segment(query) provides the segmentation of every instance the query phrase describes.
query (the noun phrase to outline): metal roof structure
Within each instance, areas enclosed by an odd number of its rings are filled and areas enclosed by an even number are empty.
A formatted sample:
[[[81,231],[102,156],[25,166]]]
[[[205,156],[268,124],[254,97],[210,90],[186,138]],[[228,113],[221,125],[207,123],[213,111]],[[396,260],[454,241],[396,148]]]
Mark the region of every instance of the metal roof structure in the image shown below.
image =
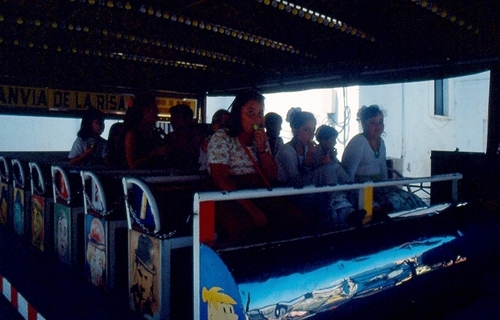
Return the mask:
[[[95,90],[150,89],[205,94],[229,94],[238,89],[252,87],[265,92],[272,92],[348,85],[411,81],[444,77],[482,71],[497,66],[500,59],[500,1],[494,0],[186,0],[0,0],[0,83]]]

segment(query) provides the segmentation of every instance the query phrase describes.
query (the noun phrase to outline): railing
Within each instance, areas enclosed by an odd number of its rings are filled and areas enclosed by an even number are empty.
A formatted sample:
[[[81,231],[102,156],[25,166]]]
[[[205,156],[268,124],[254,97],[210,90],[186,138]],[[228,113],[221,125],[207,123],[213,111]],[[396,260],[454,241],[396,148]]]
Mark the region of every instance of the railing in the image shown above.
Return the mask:
[[[372,204],[373,194],[373,189],[379,187],[408,185],[412,184],[447,181],[452,181],[451,194],[451,204],[456,204],[458,197],[458,180],[462,178],[462,174],[456,173],[419,178],[410,178],[394,179],[378,182],[370,182],[317,187],[315,186],[307,186],[301,189],[287,188],[263,189],[245,190],[230,192],[202,192],[195,194],[193,206],[193,277],[193,293],[194,319],[200,319],[200,312],[199,308],[200,304],[200,243],[210,244],[215,241],[215,202],[243,199],[251,199],[269,197],[287,196],[353,190],[360,190],[359,195],[358,208],[366,210],[369,219],[373,212]]]

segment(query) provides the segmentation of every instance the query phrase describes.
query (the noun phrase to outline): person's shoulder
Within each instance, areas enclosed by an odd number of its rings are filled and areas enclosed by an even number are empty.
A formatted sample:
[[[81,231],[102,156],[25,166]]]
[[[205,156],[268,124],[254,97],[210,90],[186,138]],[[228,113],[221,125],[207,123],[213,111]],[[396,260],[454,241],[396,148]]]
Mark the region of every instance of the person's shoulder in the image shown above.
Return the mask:
[[[359,133],[355,135],[352,139],[352,141],[357,141],[362,140],[360,141],[366,140],[365,135],[364,137],[363,133]]]
[[[363,144],[363,143],[367,143],[367,141],[365,137],[362,133],[360,133],[356,135],[349,141],[347,146],[351,146],[349,147],[355,146],[359,146]]]
[[[221,128],[213,133],[212,138],[229,138],[229,132],[227,128]]]
[[[280,147],[277,154],[277,157],[283,158],[284,157],[288,157],[288,158],[292,156],[296,153],[295,148],[290,143],[286,143],[281,146]]]
[[[80,138],[82,137],[77,137],[74,142],[73,145],[76,146],[81,146],[85,145],[85,144],[87,140],[88,139]]]

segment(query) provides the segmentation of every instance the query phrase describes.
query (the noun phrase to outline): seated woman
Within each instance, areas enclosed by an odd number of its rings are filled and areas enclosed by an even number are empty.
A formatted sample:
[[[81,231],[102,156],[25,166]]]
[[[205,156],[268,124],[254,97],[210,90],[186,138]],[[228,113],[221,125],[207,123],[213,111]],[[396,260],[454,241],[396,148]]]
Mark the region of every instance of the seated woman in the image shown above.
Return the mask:
[[[127,109],[124,122],[124,157],[128,168],[133,169],[146,169],[162,168],[166,167],[165,157],[167,150],[163,136],[165,132],[159,132],[156,123],[158,120],[158,108],[156,104],[156,96],[148,94],[142,94],[135,97],[133,101],[133,105]]]
[[[342,164],[349,177],[356,182],[388,180],[388,173],[386,161],[386,149],[384,141],[381,136],[384,131],[384,116],[379,106],[373,105],[368,107],[364,106],[358,111],[358,119],[361,123],[363,132],[353,137],[349,142],[344,151],[342,158]],[[374,189],[374,213],[378,210],[386,213],[390,212],[406,210],[425,206],[425,204],[420,198],[397,187],[379,187]]]
[[[108,148],[107,141],[101,137],[105,127],[104,120],[104,113],[97,109],[90,107],[84,113],[82,117],[80,128],[77,134],[77,138],[73,144],[72,148],[68,156],[69,162],[72,165],[99,165],[108,164]]]
[[[323,156],[319,157],[319,152],[323,152],[322,147],[317,147],[313,141],[316,128],[316,120],[313,114],[309,112],[304,112],[299,108],[291,108],[288,113],[286,119],[290,124],[293,135],[292,140],[281,147],[276,157],[278,165],[278,180],[288,186],[300,187],[308,185],[315,185],[319,186],[330,185],[334,185],[345,181],[346,175],[342,171],[335,159],[327,159]],[[347,200],[343,202],[346,206],[340,206],[337,199],[340,195],[337,193],[320,193],[312,195],[304,195],[296,198],[297,202],[306,206],[310,214],[319,215],[318,217],[311,217],[320,221],[329,220],[341,225],[346,223],[348,214],[356,211]],[[310,203],[315,204],[315,210],[311,209]]]
[[[208,145],[208,157],[209,171],[215,184],[220,190],[227,191],[256,188],[270,188],[272,181],[276,179],[277,166],[270,152],[266,134],[262,127],[264,115],[264,98],[260,93],[253,91],[243,91],[236,96],[230,107],[230,116],[226,128],[221,129],[213,134]],[[262,235],[268,236],[270,232],[279,234],[302,227],[307,224],[307,220],[290,207],[284,204],[283,198],[262,198],[252,200],[244,199],[236,201],[222,201],[216,202],[216,226],[219,236],[226,236],[232,241],[247,241]]]

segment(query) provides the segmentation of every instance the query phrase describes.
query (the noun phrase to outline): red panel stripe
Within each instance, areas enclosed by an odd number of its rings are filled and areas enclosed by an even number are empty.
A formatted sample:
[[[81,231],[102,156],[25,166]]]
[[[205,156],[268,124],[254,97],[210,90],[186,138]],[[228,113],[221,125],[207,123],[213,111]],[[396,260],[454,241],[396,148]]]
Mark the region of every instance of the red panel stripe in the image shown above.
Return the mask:
[[[18,295],[17,291],[12,285],[11,288],[11,303],[17,310],[18,308]]]
[[[11,285],[10,286],[10,301],[14,308],[19,312],[19,294],[17,290]],[[27,316],[26,320],[37,320],[38,318],[38,313],[34,307],[28,302],[26,300],[27,306]],[[3,287],[4,285],[4,280],[3,276],[0,275],[0,293],[7,297]],[[25,300],[23,296],[20,297],[23,301]],[[23,317],[24,315],[20,313]]]
[[[200,203],[200,242],[209,244],[215,240],[215,201],[204,201]]]
[[[31,304],[28,303],[28,319],[26,320],[36,320],[37,318],[37,311],[33,308]]]

